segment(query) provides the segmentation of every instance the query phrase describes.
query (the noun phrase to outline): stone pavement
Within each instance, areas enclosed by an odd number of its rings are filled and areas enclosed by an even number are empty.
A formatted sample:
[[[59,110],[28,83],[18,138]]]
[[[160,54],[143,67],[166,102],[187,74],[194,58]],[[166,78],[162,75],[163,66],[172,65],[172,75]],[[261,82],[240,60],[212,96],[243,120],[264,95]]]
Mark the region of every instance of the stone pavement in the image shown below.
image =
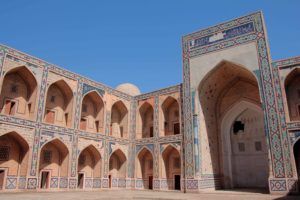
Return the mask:
[[[0,200],[61,200],[59,199],[68,200],[87,200],[110,199],[115,200],[120,199],[125,200],[129,199],[154,200],[173,200],[171,199],[180,200],[197,200],[201,199],[206,200],[219,200],[217,199],[226,200],[269,200],[273,199],[277,200],[288,199],[294,200],[292,199],[300,199],[300,196],[290,196],[286,197],[261,193],[257,192],[245,191],[214,191],[198,193],[187,193],[189,194],[178,192],[155,192],[151,191],[123,190],[104,190],[100,191],[69,191],[63,192],[59,191],[55,192],[28,192],[6,193],[0,193]]]

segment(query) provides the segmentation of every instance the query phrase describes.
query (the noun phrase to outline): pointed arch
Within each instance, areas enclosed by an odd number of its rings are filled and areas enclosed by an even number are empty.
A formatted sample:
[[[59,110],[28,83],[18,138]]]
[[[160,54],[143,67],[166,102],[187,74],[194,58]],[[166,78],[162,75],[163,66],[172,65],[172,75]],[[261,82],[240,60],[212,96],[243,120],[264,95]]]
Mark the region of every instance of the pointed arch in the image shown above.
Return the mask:
[[[223,172],[227,182],[224,182],[225,187],[233,188],[246,184],[239,177],[251,171],[252,165],[251,162],[252,159],[257,160],[255,165],[264,166],[257,169],[252,170],[255,174],[259,170],[259,184],[255,183],[255,187],[267,187],[268,181],[268,152],[264,130],[264,118],[261,106],[246,100],[241,100],[230,107],[221,119],[221,138],[222,142],[221,149],[221,155],[223,159]],[[249,149],[242,150],[242,151],[251,155],[251,159],[246,157],[242,159],[240,151],[241,151],[241,144],[245,144],[245,148],[249,148],[252,144],[256,149],[258,141],[261,149],[259,151],[249,153]],[[236,122],[244,123],[244,128],[243,135],[238,135],[239,132],[234,133],[234,127]],[[239,175],[241,168],[245,168],[245,164],[248,169],[243,169],[243,173]],[[251,129],[250,125],[246,124],[250,122],[255,129]],[[247,180],[251,180],[250,176]],[[255,133],[252,132],[255,130]]]
[[[126,138],[128,137],[128,110],[123,101],[119,100],[112,105],[111,114],[111,122],[110,135],[113,136],[117,137]]]
[[[285,93],[286,93],[287,105],[289,112],[289,117],[291,121],[296,121],[300,120],[300,70],[299,68],[295,68],[287,75],[284,81]]]
[[[264,167],[258,169],[264,174],[265,161],[268,157],[265,157],[265,152],[254,152],[252,147],[245,150],[249,153],[242,154],[236,150],[239,143],[245,143],[241,140],[245,136],[236,137],[231,133],[233,126],[242,128],[244,123],[248,128],[250,123],[257,123],[256,127],[258,128],[256,136],[249,134],[250,139],[247,145],[253,147],[256,143],[264,149],[266,148],[265,142],[266,138],[259,138],[264,136],[264,130],[260,130],[263,126],[263,112],[261,108],[261,100],[257,78],[252,71],[250,71],[245,67],[229,61],[223,60],[207,73],[198,86],[198,95],[199,99],[195,106],[199,112],[198,117],[204,120],[200,123],[201,134],[208,138],[208,149],[204,149],[204,154],[210,155],[207,160],[212,163],[211,171],[215,174],[224,174],[222,181],[223,188],[232,188],[234,185],[230,183],[232,179],[229,172],[232,168],[240,168],[240,165],[233,165],[231,160],[237,160],[234,162],[240,164],[248,160],[247,155],[253,155],[262,160],[260,164]],[[236,179],[236,183],[241,184],[246,188],[251,178],[244,178],[245,184],[239,181],[243,179]],[[250,109],[251,105],[255,105],[261,111]],[[230,115],[235,116],[232,122],[227,121]],[[246,111],[235,109],[237,105],[238,108],[247,107]],[[222,126],[225,119],[227,127]],[[250,118],[245,122],[241,122],[246,118]],[[229,133],[223,135],[223,130]],[[234,144],[228,146],[228,141]],[[212,147],[212,144],[217,144],[217,146]],[[234,154],[228,153],[234,150]],[[244,130],[248,133],[249,128]],[[222,136],[227,134],[227,138]],[[232,125],[234,120],[237,122]],[[224,149],[225,145],[229,148]],[[261,174],[260,177],[266,176]],[[233,155],[240,155],[239,157]],[[253,168],[248,167],[249,170]]]
[[[67,146],[65,145],[63,141],[58,138],[55,138],[51,140],[42,145],[39,156],[39,161],[40,183],[40,188],[42,188],[46,189],[50,187],[50,180],[60,177],[68,177],[69,173],[68,174],[69,162],[69,150]]]
[[[177,148],[176,149],[173,145],[169,144],[163,151],[161,154],[161,173],[160,175],[162,179],[166,179],[167,181],[167,188],[165,189],[171,190],[175,189],[180,190],[180,186],[181,168],[181,158],[180,153]],[[179,180],[177,180],[176,176],[177,177],[179,177]],[[178,185],[179,184],[179,188],[177,187]],[[177,181],[179,181],[179,183],[177,183]]]
[[[178,101],[173,97],[169,96],[163,101],[163,102],[161,106],[162,112],[162,120],[163,118],[161,125],[164,131],[163,130],[164,135],[163,136],[173,135],[180,134],[180,109]]]
[[[81,118],[79,128],[86,131],[90,132],[99,133],[104,133],[104,102],[100,95],[96,90],[92,90],[84,95],[81,106]]]
[[[38,86],[37,81],[32,71],[25,66],[20,66],[12,69],[6,72],[4,76],[1,90],[0,103],[1,113],[9,115],[12,115],[24,118],[33,120],[36,112],[35,107],[36,103]]]
[[[83,149],[80,153],[78,157],[78,187],[80,188],[84,188],[84,180],[87,179],[96,178],[100,178],[101,176],[101,155],[100,153],[94,145],[89,145]]]
[[[0,147],[2,155],[1,157],[0,168],[2,169],[2,173],[6,174],[5,173],[5,170],[7,176],[23,177],[27,175],[29,158],[29,147],[30,149],[28,142],[18,133],[14,131],[3,134],[3,135],[0,136]],[[1,181],[0,185],[3,185],[4,178],[0,180]]]
[[[298,137],[296,141],[293,144],[293,149],[294,163],[297,175],[296,177],[298,177],[298,182],[300,178],[300,137]]]
[[[237,75],[240,77],[244,76],[245,73],[246,75],[246,77],[251,77],[251,80],[256,83],[259,81],[254,73],[251,71],[246,67],[240,64],[230,61],[223,59],[217,64],[209,71],[206,74],[202,79],[198,85],[198,90],[201,90],[200,86],[203,86],[209,77],[210,77],[222,68],[230,68],[234,71],[237,71],[233,73],[234,77]],[[232,70],[227,70],[230,71]]]
[[[153,107],[150,103],[146,102],[145,102],[140,106],[139,111],[139,116],[141,125],[139,127],[137,138],[146,138],[153,137],[153,127],[154,115],[154,111]]]
[[[44,122],[49,123],[61,126],[70,127],[72,126],[73,102],[73,92],[71,88],[66,82],[65,80],[61,79],[49,85],[47,92],[44,117]]]
[[[152,155],[153,158],[153,152],[149,147],[145,146],[144,146],[136,152],[136,155],[138,155],[143,151],[145,150],[150,152]]]
[[[143,147],[138,153],[137,151],[136,164],[136,168],[135,169],[136,173],[136,178],[138,179],[142,179],[144,189],[153,189],[153,155],[152,151],[147,148],[148,147]]]
[[[127,166],[127,160],[126,156],[121,149],[117,149],[110,155],[109,164],[109,173],[112,178],[126,178]]]
[[[94,144],[91,144],[87,145],[82,149],[78,155],[79,156],[84,150],[89,149],[93,152],[94,152],[95,155],[101,159],[102,157],[101,153]]]

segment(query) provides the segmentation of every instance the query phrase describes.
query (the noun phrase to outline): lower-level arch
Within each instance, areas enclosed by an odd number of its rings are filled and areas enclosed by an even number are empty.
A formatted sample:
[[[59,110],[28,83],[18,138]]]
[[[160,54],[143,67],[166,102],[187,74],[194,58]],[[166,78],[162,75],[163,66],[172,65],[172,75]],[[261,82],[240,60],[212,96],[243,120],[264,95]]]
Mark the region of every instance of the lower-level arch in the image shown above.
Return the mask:
[[[137,181],[142,181],[144,189],[153,189],[153,156],[151,152],[147,148],[143,148],[138,154],[137,156],[136,163],[136,175]]]
[[[299,184],[300,176],[300,140],[299,138],[296,142],[295,144],[294,142],[293,150],[294,154],[295,164],[297,174],[298,182]]]
[[[124,153],[119,149],[118,149],[112,153],[109,160],[109,187],[112,187],[112,180],[115,179],[125,179],[126,177],[127,163],[127,159]]]
[[[164,150],[162,153],[161,170],[161,175],[162,181],[166,181],[166,183],[167,187],[161,189],[176,190],[180,190],[181,188],[180,184],[181,180],[181,162],[180,153],[174,146],[170,145],[168,145]]]
[[[0,161],[0,190],[5,188],[6,179],[10,177],[25,177],[27,174],[28,166],[29,150],[29,146],[26,140],[20,135],[16,132],[10,132],[0,136],[0,156],[1,154]]]
[[[78,160],[78,182],[77,187],[82,189],[86,187],[92,187],[92,185],[93,179],[100,178],[101,176],[101,156],[99,152],[93,145],[90,145],[83,149],[79,155]]]
[[[39,187],[43,189],[55,188],[62,187],[59,183],[61,178],[62,179],[67,179],[68,175],[69,157],[69,151],[67,147],[62,141],[58,139],[54,139],[44,144],[40,151],[39,170],[40,180],[39,184],[40,183]]]

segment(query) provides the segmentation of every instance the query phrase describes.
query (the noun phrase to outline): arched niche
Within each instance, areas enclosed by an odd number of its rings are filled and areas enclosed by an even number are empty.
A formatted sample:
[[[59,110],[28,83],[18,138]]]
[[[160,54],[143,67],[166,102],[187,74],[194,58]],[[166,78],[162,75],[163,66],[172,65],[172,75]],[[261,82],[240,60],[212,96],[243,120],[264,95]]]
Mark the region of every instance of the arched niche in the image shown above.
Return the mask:
[[[153,108],[151,104],[147,102],[144,102],[140,107],[139,109],[138,122],[137,138],[139,139],[142,138],[146,138],[153,137],[154,131],[153,125],[154,119],[154,112]]]
[[[77,187],[82,189],[83,187],[84,189],[84,180],[86,179],[99,178],[101,177],[101,156],[99,152],[93,145],[89,145],[81,151],[78,157],[78,177],[77,181],[78,181]]]
[[[111,110],[111,124],[110,135],[116,137],[124,138],[128,138],[128,111],[125,105],[122,101],[118,101],[114,103]]]
[[[175,135],[180,134],[180,110],[178,102],[176,99],[170,96],[168,96],[164,101],[161,106],[162,112],[162,121],[161,126],[163,130],[163,135],[161,136]]]
[[[222,61],[205,76],[200,83],[198,89],[199,100],[195,106],[198,110],[199,128],[202,134],[199,137],[205,148],[201,148],[202,155],[208,155],[203,173],[208,173],[222,177],[222,188],[236,188],[243,187],[247,188],[258,187],[266,188],[267,178],[265,178],[266,173],[268,177],[268,158],[264,126],[263,113],[260,100],[258,84],[255,75],[244,67],[228,61]],[[244,170],[244,179],[247,173],[247,177],[242,183],[241,179],[234,179],[235,175],[232,175],[232,172],[236,173]],[[260,161],[250,163],[246,169],[242,168],[253,158],[256,158]],[[253,111],[249,105],[256,105],[260,110]],[[254,180],[260,180],[259,177],[264,177],[260,184]],[[232,109],[236,104],[237,110]],[[262,173],[256,173],[258,169]],[[203,138],[207,138],[206,142]],[[223,124],[227,125],[224,128]]]
[[[287,76],[284,83],[286,95],[290,121],[299,121],[300,119],[300,69],[298,68],[296,68],[290,72]]]
[[[144,148],[138,153],[136,161],[136,178],[138,179],[142,179],[143,181],[144,190],[145,189],[153,189],[153,156],[150,150],[146,148]]]
[[[71,89],[67,83],[64,80],[60,80],[53,83],[48,87],[46,100],[44,118],[44,122],[57,125],[66,127],[70,127],[72,126],[73,104],[73,93]]]
[[[104,103],[98,92],[94,91],[91,91],[85,95],[82,101],[81,112],[81,116],[79,128],[86,131],[96,133],[104,133]]]
[[[111,178],[126,178],[127,162],[127,160],[125,154],[121,151],[123,150],[118,149],[112,153],[109,160],[109,174]]]
[[[300,140],[298,137],[298,140],[294,143],[293,148],[294,158],[295,162],[295,166],[297,174],[298,181],[299,183],[300,177]]]
[[[43,145],[40,151],[39,164],[39,171],[40,179],[39,184],[40,182],[40,188],[45,189],[49,189],[50,185],[51,179],[55,179],[64,178],[68,177],[69,173],[68,174],[69,162],[69,152],[68,148],[61,140],[57,139],[53,139]]]
[[[161,155],[162,158],[161,163],[161,178],[166,180],[167,184],[167,188],[164,189],[173,190],[180,190],[181,188],[180,184],[181,180],[181,160],[180,153],[174,146],[170,145],[168,145],[163,151]]]
[[[17,67],[12,69],[5,73],[3,80],[0,99],[1,114],[11,115],[27,119],[34,120],[35,118],[35,113],[37,90],[37,82],[35,77],[31,71],[25,66],[20,66],[22,67]]]
[[[26,177],[27,175],[28,168],[29,152],[29,146],[27,142],[21,135],[16,132],[10,132],[0,136],[0,190],[4,188],[5,184],[6,176],[21,177]]]

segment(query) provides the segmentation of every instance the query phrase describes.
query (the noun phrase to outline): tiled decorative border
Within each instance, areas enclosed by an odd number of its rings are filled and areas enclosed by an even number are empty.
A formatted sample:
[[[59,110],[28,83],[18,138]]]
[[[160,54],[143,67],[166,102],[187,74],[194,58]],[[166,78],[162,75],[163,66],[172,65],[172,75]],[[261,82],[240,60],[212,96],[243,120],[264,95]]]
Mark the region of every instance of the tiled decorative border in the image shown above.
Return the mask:
[[[261,80],[259,86],[262,96],[264,110],[266,117],[266,130],[268,130],[268,143],[271,150],[271,160],[274,176],[276,178],[282,178],[290,175],[291,169],[289,158],[289,148],[287,145],[288,137],[285,131],[280,124],[284,126],[285,122],[282,116],[277,114],[280,113],[279,109],[281,109],[280,99],[274,98],[279,94],[274,87],[274,81],[276,81],[276,77],[274,78],[269,56],[266,35],[264,30],[263,17],[261,12],[257,12],[244,17],[243,17],[227,22],[209,28],[183,37],[183,70],[184,74],[183,85],[183,104],[184,116],[185,160],[185,172],[186,178],[195,178],[195,166],[194,151],[193,147],[194,143],[193,122],[192,118],[193,114],[192,109],[192,104],[190,84],[190,59],[213,51],[219,51],[234,46],[256,41],[259,61],[260,75]],[[222,35],[235,28],[234,34],[226,39],[215,38],[216,42],[210,43],[206,41],[208,36],[215,36]],[[192,185],[192,181],[187,181],[187,187],[193,188]],[[247,23],[247,30],[243,28]],[[200,45],[196,45],[197,41],[200,41]],[[253,22],[253,26],[248,24]]]

